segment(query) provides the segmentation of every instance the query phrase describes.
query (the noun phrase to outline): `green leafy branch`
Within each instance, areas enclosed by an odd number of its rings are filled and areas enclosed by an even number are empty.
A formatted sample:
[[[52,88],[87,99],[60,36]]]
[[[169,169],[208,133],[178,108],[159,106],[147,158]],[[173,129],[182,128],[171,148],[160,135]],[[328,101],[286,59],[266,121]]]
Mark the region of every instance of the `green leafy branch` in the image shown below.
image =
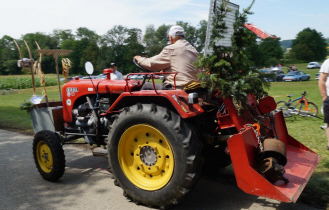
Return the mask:
[[[254,38],[244,26],[247,21],[247,16],[251,14],[250,10],[254,2],[241,13],[237,12],[234,27],[234,32],[232,38],[232,47],[224,47],[217,44],[220,39],[224,38],[224,34],[227,28],[224,19],[230,10],[227,6],[227,2],[223,1],[220,5],[215,5],[214,12],[214,16],[212,22],[213,25],[210,46],[212,50],[211,54],[203,55],[199,56],[197,63],[198,67],[204,70],[200,75],[200,79],[202,86],[208,88],[212,92],[216,90],[220,91],[222,97],[233,97],[236,102],[243,106],[245,104],[247,95],[252,94],[256,96],[256,98],[260,98],[267,94],[265,88],[269,88],[269,83],[264,80],[264,75],[252,67],[252,63],[249,59],[246,53],[246,49],[253,40]]]

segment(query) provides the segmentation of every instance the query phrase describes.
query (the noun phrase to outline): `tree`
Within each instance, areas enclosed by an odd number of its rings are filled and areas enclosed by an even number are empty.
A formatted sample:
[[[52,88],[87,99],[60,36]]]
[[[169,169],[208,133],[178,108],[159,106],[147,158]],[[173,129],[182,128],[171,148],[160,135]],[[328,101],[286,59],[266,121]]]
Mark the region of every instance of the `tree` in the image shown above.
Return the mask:
[[[122,65],[123,69],[123,73],[128,73],[133,72],[136,68],[132,62],[132,60],[135,55],[139,55],[145,51],[144,46],[140,43],[142,43],[141,36],[142,36],[142,32],[140,29],[136,28],[132,28],[128,30],[128,37],[125,41],[125,53],[123,59],[125,63]]]
[[[61,44],[64,40],[71,40],[75,39],[75,37],[73,33],[72,34],[72,30],[68,29],[64,30],[60,29],[57,29],[53,31],[52,36],[57,42],[57,43]]]
[[[320,33],[313,29],[307,28],[298,33],[296,38],[293,42],[291,52],[291,56],[296,59],[299,60],[307,62],[314,61],[320,61],[324,59],[325,59],[327,53],[326,48],[326,41],[321,33]]]
[[[170,25],[164,25],[164,24],[155,29],[153,25],[147,26],[144,36],[143,41],[145,45],[145,52],[147,56],[152,56],[157,54],[161,52],[162,49],[166,46],[168,41],[167,37],[167,33],[170,27]]]
[[[16,74],[20,73],[20,69],[17,66],[17,61],[19,58],[19,56],[13,41],[13,38],[9,36],[5,35],[0,40],[0,74]]]
[[[121,45],[124,45],[125,41],[128,36],[128,28],[125,27],[121,25],[116,25],[106,32],[106,34],[102,36],[101,41],[101,43],[104,47],[104,45],[113,47]]]
[[[128,73],[134,71],[135,67],[132,62],[133,56],[141,54],[144,50],[144,46],[141,43],[141,30],[137,28],[127,28],[123,26],[119,25],[109,30],[102,38],[101,44],[100,55],[98,62],[98,66],[101,68],[107,68],[111,62],[115,62],[120,70],[124,73]]]
[[[44,33],[37,32],[35,33],[29,33],[22,36],[21,40],[25,40],[28,44],[31,50],[33,58],[36,59],[39,57],[39,53],[36,51],[37,47],[35,42],[39,42],[38,43],[42,49],[56,49],[58,48],[58,44],[57,40],[53,37],[49,35],[44,34]],[[52,57],[48,56],[44,56],[42,62],[42,68],[45,73],[54,73],[55,71],[55,63]],[[19,40],[19,43],[22,48],[22,52],[24,57],[28,57],[28,52],[23,42]]]
[[[249,37],[250,37],[248,46],[246,46],[246,54],[249,60],[250,60],[251,66],[256,67],[254,68],[266,66],[265,65],[264,62],[264,56],[260,49],[259,44],[261,43],[257,42],[257,37],[254,33],[250,31],[246,31],[246,34],[247,32]]]
[[[205,20],[201,20],[199,23],[199,24],[196,31],[196,37],[197,39],[195,45],[196,49],[200,52],[202,52],[203,51],[205,46],[206,36],[208,22]]]
[[[280,62],[280,61],[283,57],[283,51],[280,44],[280,39],[267,38],[260,43],[259,48],[260,53],[262,56],[260,57],[262,61],[261,63],[265,66],[273,66],[281,63]]]
[[[100,37],[97,33],[85,27],[79,27],[76,32],[76,38],[80,40],[82,39],[86,39],[93,42],[98,42],[98,41]]]
[[[145,52],[148,56],[152,56],[159,53],[162,49],[163,48],[161,42],[160,43],[156,35],[156,31],[153,25],[149,25],[148,27],[147,25],[144,36],[143,41],[145,45]]]
[[[116,25],[106,32],[101,38],[101,43],[100,54],[98,64],[99,67],[103,69],[104,68],[109,67],[110,63],[114,62],[118,65],[119,69],[123,65],[125,61],[122,59],[125,55],[125,50],[126,40],[129,36],[128,31],[130,30],[129,29],[121,25]]]
[[[234,27],[234,32],[232,38],[232,47],[224,47],[217,44],[219,39],[222,39],[227,28],[224,20],[226,15],[229,10],[225,0],[220,5],[216,5],[217,7],[214,11],[212,33],[210,41],[210,45],[212,52],[207,55],[201,55],[198,60],[197,66],[204,69],[200,77],[203,87],[207,87],[211,91],[218,91],[222,97],[233,97],[238,104],[245,108],[246,98],[248,94],[252,94],[259,98],[263,97],[266,93],[264,89],[268,84],[261,77],[259,72],[252,68],[252,63],[247,55],[247,47],[254,41],[254,37],[251,34],[244,26],[247,20],[247,15],[251,14],[250,11],[253,2],[249,8],[245,9],[243,13],[238,13],[237,11]]]

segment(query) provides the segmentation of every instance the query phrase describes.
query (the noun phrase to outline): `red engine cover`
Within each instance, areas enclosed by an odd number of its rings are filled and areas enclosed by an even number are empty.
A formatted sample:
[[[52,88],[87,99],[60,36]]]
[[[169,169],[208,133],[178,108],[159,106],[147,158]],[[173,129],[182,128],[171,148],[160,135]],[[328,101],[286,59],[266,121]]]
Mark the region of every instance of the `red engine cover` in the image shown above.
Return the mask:
[[[91,83],[91,79],[76,79],[78,80],[73,80],[65,84],[62,89],[63,102],[63,117],[65,122],[72,122],[72,110],[76,100],[82,96],[89,95],[95,95],[96,93],[95,87],[98,87],[98,92],[101,94],[110,93],[115,94],[119,94],[139,85],[140,82],[135,80],[129,80],[128,82],[124,80],[119,80],[97,79],[93,79]]]

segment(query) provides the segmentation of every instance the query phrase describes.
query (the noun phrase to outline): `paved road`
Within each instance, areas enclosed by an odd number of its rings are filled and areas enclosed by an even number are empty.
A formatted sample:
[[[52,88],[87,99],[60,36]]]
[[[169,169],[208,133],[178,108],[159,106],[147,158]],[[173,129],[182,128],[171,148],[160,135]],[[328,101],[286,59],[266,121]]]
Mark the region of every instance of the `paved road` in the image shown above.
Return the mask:
[[[93,157],[90,151],[83,147],[71,146],[68,145],[64,147],[66,156],[67,166],[65,174],[59,183],[51,183],[42,179],[35,168],[32,155],[32,137],[8,131],[0,130],[0,210],[33,209],[50,210],[48,209],[64,210],[89,209],[96,210],[100,209],[131,210],[137,210],[150,209],[143,206],[139,206],[125,199],[120,188],[114,186],[113,182],[109,174],[105,169],[107,165],[107,159],[100,157]],[[201,179],[194,190],[181,205],[175,207],[176,210],[211,209],[227,209],[231,210],[240,209],[315,209],[299,203],[295,204],[284,204],[272,200],[260,198],[243,193],[236,187],[234,177],[231,170],[224,170],[219,178],[215,180],[206,179],[206,178]]]

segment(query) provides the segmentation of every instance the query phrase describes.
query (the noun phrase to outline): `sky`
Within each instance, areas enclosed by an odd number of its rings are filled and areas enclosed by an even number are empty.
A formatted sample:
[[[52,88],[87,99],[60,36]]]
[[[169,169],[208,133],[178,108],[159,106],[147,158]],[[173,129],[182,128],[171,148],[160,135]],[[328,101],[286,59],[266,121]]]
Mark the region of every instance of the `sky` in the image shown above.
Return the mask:
[[[144,30],[146,26],[152,24],[156,26],[163,24],[173,24],[177,21],[181,20],[189,23],[195,26],[203,19],[208,19],[210,0],[51,0],[31,0],[27,1],[17,0],[1,0],[0,13],[0,37],[7,35],[18,38],[27,33],[41,32],[49,34],[55,29],[71,29],[74,31],[79,27],[86,27],[97,32],[100,36],[104,34],[115,25],[123,25],[129,27],[137,27]],[[298,32],[307,27],[314,29],[322,33],[325,37],[329,37],[329,0],[256,0],[252,10],[254,14],[250,16],[248,22],[254,24],[268,33],[281,37],[282,40],[295,38]],[[238,4],[241,9],[247,7],[251,2],[251,0],[231,0],[231,2]]]

